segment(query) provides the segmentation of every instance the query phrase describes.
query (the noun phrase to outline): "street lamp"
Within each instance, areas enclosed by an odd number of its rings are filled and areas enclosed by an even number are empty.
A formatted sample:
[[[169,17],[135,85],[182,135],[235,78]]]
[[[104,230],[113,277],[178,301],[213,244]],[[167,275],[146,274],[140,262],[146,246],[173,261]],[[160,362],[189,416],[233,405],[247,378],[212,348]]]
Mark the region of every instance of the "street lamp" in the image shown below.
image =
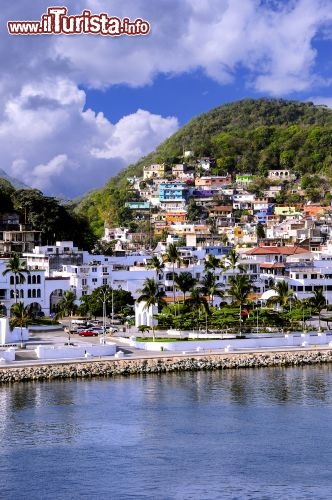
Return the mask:
[[[257,302],[256,307],[256,323],[257,321],[256,328],[256,332],[258,335],[259,331],[259,316],[258,311],[259,313],[258,304]]]
[[[104,345],[106,342],[106,306],[107,298],[109,294],[109,290],[105,289],[100,289],[102,304],[102,318],[103,340]]]

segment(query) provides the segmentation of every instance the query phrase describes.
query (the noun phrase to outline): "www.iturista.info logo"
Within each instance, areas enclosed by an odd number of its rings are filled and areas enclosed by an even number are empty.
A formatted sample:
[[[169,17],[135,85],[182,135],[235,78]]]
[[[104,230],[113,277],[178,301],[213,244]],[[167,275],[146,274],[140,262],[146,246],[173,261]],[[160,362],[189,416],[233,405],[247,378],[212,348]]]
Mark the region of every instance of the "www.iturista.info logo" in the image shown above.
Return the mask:
[[[133,21],[126,17],[122,19],[114,16],[109,17],[106,13],[92,14],[90,10],[83,10],[81,15],[67,16],[68,8],[61,6],[47,8],[47,13],[42,15],[40,21],[7,21],[8,32],[13,35],[21,35],[64,34],[68,35],[83,34],[96,34],[106,36],[117,36],[126,35],[130,36],[147,35],[150,31],[150,24],[145,20],[138,18]]]

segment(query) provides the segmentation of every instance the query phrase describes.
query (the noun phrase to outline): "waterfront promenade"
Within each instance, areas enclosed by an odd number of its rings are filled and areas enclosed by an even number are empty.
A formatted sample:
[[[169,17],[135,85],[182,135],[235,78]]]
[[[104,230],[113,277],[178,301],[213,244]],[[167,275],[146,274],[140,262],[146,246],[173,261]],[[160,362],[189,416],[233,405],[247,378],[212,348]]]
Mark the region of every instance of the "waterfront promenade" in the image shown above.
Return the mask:
[[[68,339],[61,330],[54,335],[44,334],[33,335],[25,349],[17,349],[15,361],[0,363],[0,383],[8,383],[68,379],[79,379],[97,377],[108,377],[166,373],[186,371],[238,369],[278,367],[283,368],[295,366],[332,363],[332,347],[325,345],[306,346],[245,349],[235,349],[228,353],[223,349],[211,349],[200,352],[191,349],[188,341],[188,350],[179,352],[143,351],[124,343],[123,339],[115,337],[109,339],[117,345],[117,354],[121,351],[121,356],[101,356],[85,359],[36,360],[35,351],[31,348],[38,343],[45,342],[63,346]],[[89,344],[92,339],[83,339],[74,335],[73,344]],[[100,342],[97,337],[95,341]]]

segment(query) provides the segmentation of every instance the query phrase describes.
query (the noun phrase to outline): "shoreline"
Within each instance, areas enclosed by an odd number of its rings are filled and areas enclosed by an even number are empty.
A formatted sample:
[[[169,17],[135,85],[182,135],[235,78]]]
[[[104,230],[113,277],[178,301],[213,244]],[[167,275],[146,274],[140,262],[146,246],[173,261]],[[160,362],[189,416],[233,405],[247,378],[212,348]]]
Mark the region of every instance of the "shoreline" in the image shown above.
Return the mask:
[[[301,350],[282,350],[258,352],[224,353],[211,353],[207,354],[197,353],[189,353],[182,355],[143,356],[139,357],[112,359],[102,358],[93,360],[36,362],[22,362],[21,366],[7,365],[0,365],[0,384],[8,384],[21,382],[46,381],[72,379],[90,379],[96,377],[110,378],[114,377],[147,374],[178,373],[192,371],[207,371],[250,368],[287,367],[306,366],[332,363],[332,349],[307,349]]]

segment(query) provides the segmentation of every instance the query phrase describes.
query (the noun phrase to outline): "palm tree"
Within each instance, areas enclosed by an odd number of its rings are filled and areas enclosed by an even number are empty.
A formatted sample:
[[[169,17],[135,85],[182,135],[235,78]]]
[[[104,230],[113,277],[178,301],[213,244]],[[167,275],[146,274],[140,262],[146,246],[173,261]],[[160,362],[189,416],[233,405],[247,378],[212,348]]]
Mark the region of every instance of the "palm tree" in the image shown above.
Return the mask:
[[[242,314],[243,306],[247,303],[249,295],[253,287],[250,279],[248,275],[244,274],[237,274],[230,277],[229,280],[229,284],[230,286],[227,293],[230,296],[233,303],[239,306],[239,316],[240,336],[241,332]]]
[[[148,266],[150,269],[154,269],[156,274],[156,281],[160,281],[158,279],[158,275],[163,272],[164,267],[164,263],[161,261],[157,255],[153,255],[152,259],[151,260],[148,265]]]
[[[204,309],[206,320],[206,326],[207,324],[207,317],[210,311],[208,302],[204,294],[200,288],[195,288],[191,290],[191,292],[190,297],[187,298],[185,302],[192,310],[197,311],[198,311],[198,322],[199,324],[200,314],[202,308]]]
[[[224,266],[220,259],[211,254],[209,254],[205,260],[204,265],[205,272],[206,271],[211,271],[216,272],[214,271],[218,268],[223,268]]]
[[[276,292],[276,295],[268,299],[268,303],[275,304],[279,304],[282,310],[284,310],[290,303],[294,296],[294,292],[289,287],[287,282],[285,281],[278,281],[270,288]]]
[[[14,293],[15,303],[17,303],[17,282],[19,277],[20,284],[25,282],[25,274],[30,274],[30,272],[22,262],[18,254],[14,253],[12,257],[9,258],[6,264],[6,268],[3,272],[3,277],[9,273],[14,274]]]
[[[326,299],[324,295],[324,292],[322,287],[318,287],[320,288],[315,289],[311,298],[310,296],[309,302],[308,300],[310,306],[314,311],[318,313],[319,329],[320,331],[321,329],[321,312],[326,306]]]
[[[240,260],[241,256],[236,251],[233,246],[228,254],[225,259],[225,262],[224,267],[227,269],[233,269],[231,270],[237,269],[241,272],[246,272],[246,271],[245,267],[241,264],[240,265]]]
[[[70,290],[66,291],[65,291],[62,297],[58,303],[57,306],[57,312],[55,316],[55,319],[60,319],[66,316],[69,316],[68,337],[68,344],[70,344],[71,324],[71,317],[74,310],[76,306],[75,305],[75,301],[76,297],[74,292]]]
[[[182,272],[178,275],[176,275],[174,279],[176,287],[183,293],[183,302],[185,302],[186,296],[185,298],[186,293],[192,289],[195,285],[197,281],[192,275],[189,271],[186,271]]]
[[[177,244],[171,243],[168,246],[164,255],[164,259],[166,262],[170,262],[172,265],[172,270],[173,290],[173,302],[175,305],[175,264],[180,261],[180,255]]]
[[[208,220],[209,230],[212,242],[213,246],[214,245],[215,239],[216,236],[218,239],[219,234],[218,233],[218,228],[217,224],[215,220],[209,217]]]
[[[16,302],[11,308],[9,324],[10,324],[10,328],[12,329],[16,327],[20,327],[21,343],[21,348],[23,345],[23,336],[22,332],[23,328],[27,326],[28,325],[30,320],[28,312],[26,308],[25,307],[23,302]]]
[[[158,283],[152,278],[146,278],[143,284],[142,289],[139,289],[140,296],[138,297],[137,302],[145,302],[144,309],[148,310],[151,307],[155,306],[159,307],[165,304],[165,292],[159,289]],[[154,321],[152,316],[152,326],[153,340],[155,340]]]
[[[221,285],[223,284],[217,282],[215,274],[211,271],[208,271],[202,279],[201,282],[203,292],[209,295],[209,300],[212,307],[213,305],[214,297],[217,296],[222,297],[223,293],[220,289]]]

